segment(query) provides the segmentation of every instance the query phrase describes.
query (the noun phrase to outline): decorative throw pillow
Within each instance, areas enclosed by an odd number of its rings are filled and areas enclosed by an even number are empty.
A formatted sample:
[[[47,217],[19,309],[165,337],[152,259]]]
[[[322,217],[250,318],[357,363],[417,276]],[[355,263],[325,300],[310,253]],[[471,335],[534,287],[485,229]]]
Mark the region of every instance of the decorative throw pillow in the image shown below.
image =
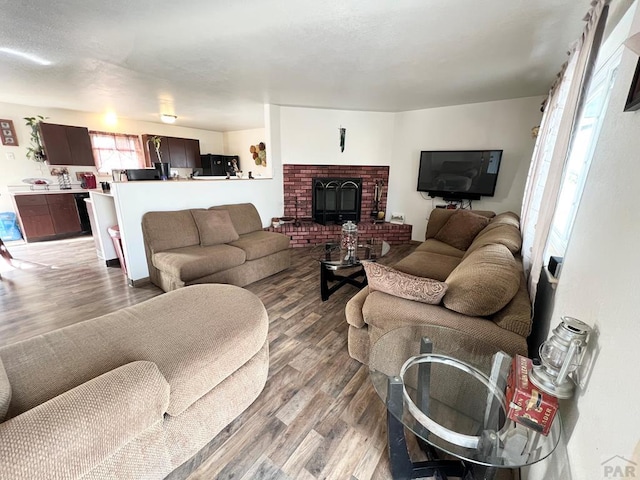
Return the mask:
[[[470,246],[477,234],[485,228],[490,220],[485,216],[476,214],[466,210],[457,210],[447,221],[434,237],[437,240],[441,241],[461,250],[465,250]]]
[[[192,213],[198,229],[200,237],[200,246],[208,246],[222,244],[232,242],[238,240],[239,236],[234,227],[228,212],[225,210],[205,210],[193,209]]]
[[[390,267],[373,262],[362,262],[367,276],[369,289],[381,291],[395,296],[424,303],[435,304],[439,304],[447,289],[447,284],[433,279],[415,276],[398,271]]]
[[[11,398],[11,387],[5,370],[2,361],[0,357],[0,422],[2,422],[8,410],[10,404]]]

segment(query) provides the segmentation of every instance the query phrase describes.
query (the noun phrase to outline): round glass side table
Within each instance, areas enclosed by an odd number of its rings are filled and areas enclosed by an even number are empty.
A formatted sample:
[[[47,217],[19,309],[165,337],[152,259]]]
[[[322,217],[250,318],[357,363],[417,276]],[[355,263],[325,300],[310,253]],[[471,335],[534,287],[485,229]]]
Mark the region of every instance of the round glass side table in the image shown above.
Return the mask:
[[[429,325],[400,327],[383,335],[372,344],[369,363],[370,377],[376,391],[387,407],[390,462],[394,478],[416,478],[420,476],[432,476],[435,472],[472,479],[475,464],[482,466],[484,478],[493,478],[498,469],[526,466],[544,459],[555,450],[561,435],[561,419],[557,413],[547,436],[510,420],[506,417],[507,407],[504,393],[512,358],[473,336],[447,327]],[[407,451],[404,426],[416,435],[421,445],[431,453],[444,452],[460,460],[433,460],[425,462],[412,462]]]

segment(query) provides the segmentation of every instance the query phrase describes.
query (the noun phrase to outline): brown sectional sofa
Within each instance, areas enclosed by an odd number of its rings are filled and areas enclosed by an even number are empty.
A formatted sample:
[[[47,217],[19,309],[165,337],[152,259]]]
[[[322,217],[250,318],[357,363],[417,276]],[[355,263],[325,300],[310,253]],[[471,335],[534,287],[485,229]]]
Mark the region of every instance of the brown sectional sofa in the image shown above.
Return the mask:
[[[244,286],[288,268],[290,264],[290,238],[282,233],[264,231],[260,217],[254,204],[241,204],[214,206],[207,209],[193,209],[174,211],[155,211],[145,213],[142,219],[142,228],[150,280],[166,292],[189,285],[203,283],[225,283]]]
[[[185,478],[196,465],[199,451],[256,399],[265,385],[269,368],[267,312],[258,297],[246,290],[232,285],[197,285],[177,290],[113,313],[0,348],[0,478],[20,480],[46,479],[141,479]]]
[[[394,279],[395,285],[386,285],[384,275],[359,292],[348,302],[345,312],[349,326],[348,343],[350,356],[367,365],[370,346],[386,332],[405,325],[438,325],[475,335],[509,354],[527,354],[526,339],[531,329],[531,305],[519,255],[521,240],[518,216],[511,212],[496,215],[492,212],[473,212],[443,209],[435,209],[429,218],[425,241],[406,257],[393,265],[394,272],[406,277],[400,282]],[[435,279],[445,295],[436,304],[410,299],[424,279]],[[394,291],[400,288],[409,291],[410,295]],[[444,341],[451,342],[451,335]]]

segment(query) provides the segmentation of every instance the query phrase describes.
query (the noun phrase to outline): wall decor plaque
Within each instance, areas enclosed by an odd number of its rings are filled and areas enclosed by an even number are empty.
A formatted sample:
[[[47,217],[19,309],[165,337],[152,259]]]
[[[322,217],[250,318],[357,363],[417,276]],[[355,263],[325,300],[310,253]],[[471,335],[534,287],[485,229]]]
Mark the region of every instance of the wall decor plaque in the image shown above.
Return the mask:
[[[0,119],[0,137],[3,145],[8,146],[19,146],[18,141],[13,124],[12,120],[6,119]]]

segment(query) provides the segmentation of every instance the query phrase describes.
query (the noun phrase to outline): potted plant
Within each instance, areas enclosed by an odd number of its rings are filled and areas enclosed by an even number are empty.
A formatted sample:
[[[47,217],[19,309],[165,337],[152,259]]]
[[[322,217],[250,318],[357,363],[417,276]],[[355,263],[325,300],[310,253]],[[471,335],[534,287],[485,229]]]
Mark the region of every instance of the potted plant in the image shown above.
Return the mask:
[[[166,180],[169,178],[170,168],[170,164],[162,162],[161,154],[160,150],[161,146],[162,138],[161,136],[154,135],[147,140],[150,146],[152,143],[156,152],[158,161],[154,163],[154,166],[158,172],[160,180]]]
[[[162,139],[162,137],[156,135],[149,138],[148,141],[149,144],[153,144],[153,146],[155,150],[157,155],[158,163],[162,163],[161,155],[160,150]]]
[[[31,128],[30,140],[31,144],[27,150],[27,158],[40,163],[46,163],[46,155],[42,143],[39,128],[39,124],[48,117],[46,117],[40,115],[33,117],[24,117],[27,126]]]

